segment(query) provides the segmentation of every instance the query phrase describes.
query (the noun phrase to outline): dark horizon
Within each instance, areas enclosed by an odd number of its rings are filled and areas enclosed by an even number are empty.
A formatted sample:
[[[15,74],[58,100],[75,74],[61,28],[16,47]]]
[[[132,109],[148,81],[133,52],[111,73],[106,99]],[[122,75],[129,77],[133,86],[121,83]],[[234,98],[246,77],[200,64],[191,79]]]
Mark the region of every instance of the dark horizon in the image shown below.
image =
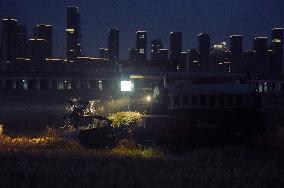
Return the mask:
[[[135,47],[135,31],[142,29],[148,31],[148,50],[150,45],[150,40],[161,38],[165,48],[169,48],[169,34],[173,31],[181,31],[183,34],[183,50],[187,50],[193,48],[197,49],[197,35],[202,32],[210,33],[211,37],[211,45],[224,41],[229,44],[229,36],[233,34],[240,34],[244,36],[244,50],[251,49],[253,38],[259,36],[267,36],[270,40],[271,34],[271,29],[275,27],[284,27],[284,21],[281,14],[284,10],[284,2],[278,0],[268,1],[269,0],[235,2],[222,0],[218,0],[214,2],[204,0],[196,2],[183,0],[172,2],[146,0],[142,2],[131,1],[115,2],[108,0],[95,2],[86,0],[82,2],[76,1],[59,1],[51,0],[47,2],[40,2],[33,0],[28,2],[20,0],[0,2],[0,18],[13,17],[18,19],[19,23],[27,25],[30,39],[32,36],[32,30],[35,25],[40,24],[51,24],[54,30],[53,37],[53,54],[57,57],[66,57],[66,7],[74,5],[79,7],[79,11],[81,15],[81,26],[83,54],[91,56],[98,56],[99,48],[106,48],[107,44],[108,28],[120,28],[120,51],[121,59],[128,59],[128,49]]]

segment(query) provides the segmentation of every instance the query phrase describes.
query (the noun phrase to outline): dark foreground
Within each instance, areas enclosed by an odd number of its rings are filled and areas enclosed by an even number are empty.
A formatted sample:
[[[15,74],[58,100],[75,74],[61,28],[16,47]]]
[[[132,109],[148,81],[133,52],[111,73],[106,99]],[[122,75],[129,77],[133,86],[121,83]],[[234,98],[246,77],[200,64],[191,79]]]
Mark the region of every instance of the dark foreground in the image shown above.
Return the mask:
[[[217,147],[188,149],[184,154],[175,154],[165,149],[156,149],[126,148],[122,147],[111,150],[92,150],[83,148],[76,142],[64,140],[52,135],[31,139],[25,137],[14,139],[4,136],[0,139],[0,188],[11,187],[91,187],[219,187],[284,187],[284,166],[283,155],[279,152],[254,148],[250,148],[227,146]]]
[[[83,148],[76,142],[63,140],[55,135],[49,133],[44,136],[32,139],[25,137],[14,139],[0,134],[0,188],[11,187],[23,188],[38,187],[80,187],[84,188],[93,187],[189,187],[266,187],[270,188],[277,187],[284,187],[284,139],[284,130],[277,131],[277,135],[266,135],[256,139],[256,146],[245,147],[241,146],[220,146],[192,148],[187,149],[171,147],[156,148],[148,149],[128,147],[121,147],[111,150],[94,150]],[[12,134],[19,131],[28,130],[24,135],[36,135],[47,126],[58,125],[65,109],[65,99],[60,98],[56,100],[46,101],[37,96],[31,98],[39,100],[11,100],[7,94],[3,95],[0,94],[2,98],[7,97],[1,100],[0,118],[8,128],[6,132]],[[263,147],[266,138],[271,138],[271,144],[275,147]],[[34,134],[30,130],[36,130]]]

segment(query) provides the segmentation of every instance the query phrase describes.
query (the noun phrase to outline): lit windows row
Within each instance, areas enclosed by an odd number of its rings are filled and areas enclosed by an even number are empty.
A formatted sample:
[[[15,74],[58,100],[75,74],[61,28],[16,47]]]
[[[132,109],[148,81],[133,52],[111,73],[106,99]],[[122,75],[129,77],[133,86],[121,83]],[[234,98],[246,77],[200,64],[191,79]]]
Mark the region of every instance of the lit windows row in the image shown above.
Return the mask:
[[[192,108],[201,107],[221,108],[224,107],[243,107],[245,103],[245,96],[243,95],[193,95],[189,96],[185,95],[177,95],[170,97],[170,101],[171,107],[176,108],[181,108],[194,107]]]
[[[5,90],[64,90],[85,89],[95,89],[101,91],[104,89],[109,88],[109,84],[105,83],[102,82],[104,81],[98,80],[66,80],[46,79],[1,79],[0,82],[0,89]]]

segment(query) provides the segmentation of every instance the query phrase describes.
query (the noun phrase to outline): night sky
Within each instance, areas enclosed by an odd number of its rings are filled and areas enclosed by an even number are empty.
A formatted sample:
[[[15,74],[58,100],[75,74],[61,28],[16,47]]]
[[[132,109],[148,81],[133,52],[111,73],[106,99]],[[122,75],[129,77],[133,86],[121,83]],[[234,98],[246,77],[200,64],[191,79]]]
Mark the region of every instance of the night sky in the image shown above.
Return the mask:
[[[284,0],[199,0],[111,0],[83,0],[79,1],[47,0],[0,0],[0,17],[3,18],[9,16],[17,18],[20,22],[28,26],[30,37],[32,34],[32,27],[37,24],[42,23],[54,25],[54,55],[57,56],[65,57],[66,39],[65,33],[66,23],[66,6],[71,5],[79,6],[79,10],[81,14],[82,42],[84,54],[91,56],[97,56],[99,47],[107,47],[107,30],[111,27],[121,29],[120,55],[125,60],[128,54],[128,48],[135,47],[135,31],[141,29],[148,31],[148,47],[151,39],[162,38],[165,48],[169,48],[169,33],[172,31],[183,31],[183,50],[197,48],[197,34],[201,32],[206,32],[210,33],[213,43],[224,41],[229,41],[229,35],[234,34],[244,34],[244,39],[245,49],[251,48],[252,44],[252,38],[256,36],[270,36],[272,27],[284,27]]]

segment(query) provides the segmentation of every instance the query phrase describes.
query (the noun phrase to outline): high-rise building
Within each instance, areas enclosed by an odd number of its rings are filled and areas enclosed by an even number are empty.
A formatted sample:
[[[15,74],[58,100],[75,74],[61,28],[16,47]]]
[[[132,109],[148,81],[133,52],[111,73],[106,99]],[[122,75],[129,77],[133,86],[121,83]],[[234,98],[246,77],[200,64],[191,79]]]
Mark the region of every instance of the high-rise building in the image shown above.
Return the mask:
[[[53,39],[52,32],[53,34],[52,27],[53,26],[44,24],[41,24],[37,25],[34,29],[34,37],[40,39],[45,39],[47,43],[47,57],[50,58],[52,57],[52,49],[53,41],[52,41]]]
[[[244,67],[244,71],[251,73],[255,73],[256,72],[256,68],[254,67],[256,67],[255,58],[256,57],[255,52],[254,50],[247,50],[249,51],[245,51],[243,54]]]
[[[255,38],[254,39],[254,43],[255,59],[255,68],[256,72],[261,73],[265,73],[268,68],[267,61],[268,43],[268,38],[266,37],[257,37]]]
[[[137,56],[137,60],[140,61],[146,61],[147,59],[147,31],[137,31],[136,34],[136,42]]]
[[[129,51],[129,60],[132,61],[137,61],[138,59],[137,60],[138,54],[138,50],[135,48],[130,48]]]
[[[16,57],[16,50],[17,40],[18,22],[16,19],[8,18],[6,19],[2,19],[2,28],[1,45],[2,49],[1,50],[2,62],[9,63],[14,62]]]
[[[202,33],[198,35],[198,46],[199,58],[199,62],[201,66],[204,71],[209,71],[210,69],[211,64],[210,61],[210,35],[203,33]]]
[[[241,35],[234,35],[230,36],[230,42],[231,62],[231,71],[233,72],[237,72],[241,71],[242,62],[243,48],[243,36]]]
[[[16,42],[16,58],[26,58],[27,56],[27,27],[24,25],[18,25],[17,29]]]
[[[225,42],[221,42],[221,43],[213,45],[213,48],[211,49],[210,60],[211,64],[210,71],[219,72],[224,72],[228,73],[232,72],[231,69],[230,51],[227,47],[227,43]]]
[[[28,57],[34,64],[38,64],[42,63],[46,60],[48,49],[48,44],[46,40],[44,39],[39,39],[35,38],[33,39],[29,39],[28,44]]]
[[[67,6],[67,26],[66,30],[67,34],[67,60],[70,62],[74,62],[78,59],[76,58],[81,55],[80,40],[80,15],[78,11],[78,7],[73,6],[69,6],[68,8]]]
[[[163,61],[168,61],[169,51],[168,49],[159,49],[159,61],[165,62]]]
[[[200,67],[199,58],[198,50],[194,49],[190,49],[192,50],[189,50],[188,55],[188,70],[192,72],[198,72],[200,71]]]
[[[180,61],[182,49],[182,32],[171,32],[170,35],[170,60],[173,61]]]
[[[108,41],[109,58],[111,61],[115,61],[115,62],[119,60],[119,32],[121,32],[117,29],[111,29],[109,30]]]
[[[274,53],[274,57],[275,64],[274,62],[273,72],[277,73],[284,74],[283,50],[283,28],[276,28],[272,29],[272,49]]]
[[[106,48],[100,48],[99,51],[99,57],[101,58],[108,59],[109,57],[108,49]]]
[[[163,45],[161,39],[154,39],[156,40],[151,40],[151,60],[154,61],[158,61],[160,60],[159,55],[159,50],[163,48]]]

